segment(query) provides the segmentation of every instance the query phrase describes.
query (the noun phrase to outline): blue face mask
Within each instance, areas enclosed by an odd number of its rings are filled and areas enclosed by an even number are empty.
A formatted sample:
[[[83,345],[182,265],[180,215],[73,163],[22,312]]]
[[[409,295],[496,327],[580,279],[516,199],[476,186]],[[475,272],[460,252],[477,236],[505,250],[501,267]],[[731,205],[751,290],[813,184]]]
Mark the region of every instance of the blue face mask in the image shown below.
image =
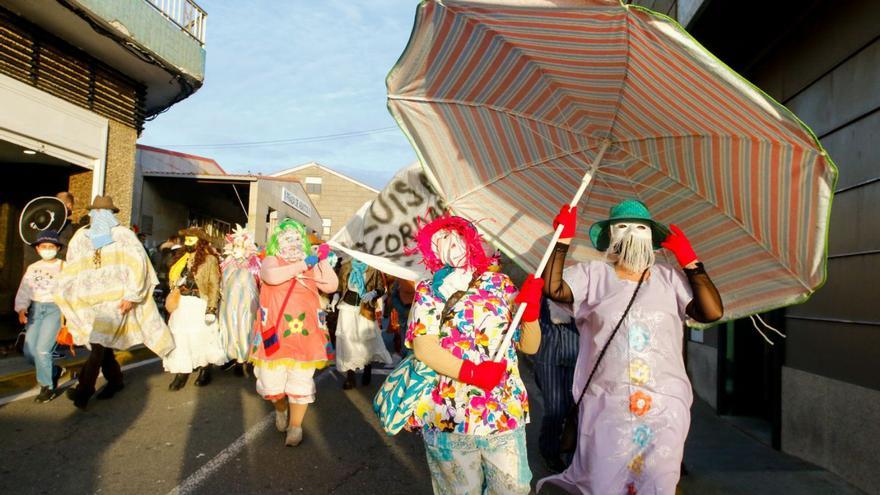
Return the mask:
[[[90,218],[89,237],[92,243],[94,249],[99,249],[114,242],[111,235],[112,228],[119,225],[118,221],[110,210],[102,209],[91,210],[89,214]]]

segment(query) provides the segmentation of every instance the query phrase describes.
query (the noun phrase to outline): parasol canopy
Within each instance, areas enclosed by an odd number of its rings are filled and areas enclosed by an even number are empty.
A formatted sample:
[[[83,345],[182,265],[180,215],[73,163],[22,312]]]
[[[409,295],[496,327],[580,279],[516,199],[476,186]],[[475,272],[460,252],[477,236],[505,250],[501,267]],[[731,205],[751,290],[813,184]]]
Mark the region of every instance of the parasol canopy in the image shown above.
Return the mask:
[[[682,227],[722,295],[728,320],[803,301],[824,282],[827,231],[836,168],[811,131],[792,113],[720,62],[668,17],[616,0],[493,0],[451,1],[429,0],[419,4],[410,42],[387,79],[389,109],[412,143],[435,188],[457,214],[479,221],[482,232],[526,270],[535,271],[553,238],[550,225],[560,206],[575,197],[579,208],[579,229],[569,261],[583,261],[603,256],[589,246],[588,227],[606,217],[611,206],[631,197],[646,203],[656,221]]]

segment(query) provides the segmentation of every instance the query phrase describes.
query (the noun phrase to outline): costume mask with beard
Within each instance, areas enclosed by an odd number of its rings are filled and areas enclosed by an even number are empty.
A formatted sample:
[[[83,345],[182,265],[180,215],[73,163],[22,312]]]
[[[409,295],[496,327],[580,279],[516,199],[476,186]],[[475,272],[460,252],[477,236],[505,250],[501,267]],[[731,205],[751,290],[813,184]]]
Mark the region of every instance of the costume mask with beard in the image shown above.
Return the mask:
[[[277,235],[278,251],[278,256],[288,262],[295,262],[305,260],[305,254],[303,251],[303,240],[298,231],[291,229],[285,229]]]
[[[648,223],[636,221],[623,221],[612,223],[609,228],[610,244],[606,254],[620,266],[631,273],[640,273],[654,265],[655,255],[653,248],[652,231]]]

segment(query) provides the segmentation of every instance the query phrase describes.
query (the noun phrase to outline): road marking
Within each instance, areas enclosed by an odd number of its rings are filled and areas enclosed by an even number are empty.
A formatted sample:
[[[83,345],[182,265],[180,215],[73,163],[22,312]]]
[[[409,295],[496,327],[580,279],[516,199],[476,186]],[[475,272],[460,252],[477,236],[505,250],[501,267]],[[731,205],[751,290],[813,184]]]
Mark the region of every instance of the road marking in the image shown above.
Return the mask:
[[[272,411],[209,461],[170,491],[167,495],[183,495],[195,492],[199,486],[228,462],[233,459],[251,442],[271,426],[274,427],[274,411]],[[331,372],[324,372],[315,378],[316,385],[326,377],[331,375]]]
[[[20,400],[37,396],[40,390],[40,386],[37,386],[27,391],[12,395],[0,399],[0,406]],[[161,361],[161,358],[156,357],[133,363],[131,363],[121,367],[122,371],[126,371],[132,369],[151,364]],[[64,390],[77,383],[77,379],[70,379],[58,386],[59,397]],[[99,374],[99,377],[104,375]]]

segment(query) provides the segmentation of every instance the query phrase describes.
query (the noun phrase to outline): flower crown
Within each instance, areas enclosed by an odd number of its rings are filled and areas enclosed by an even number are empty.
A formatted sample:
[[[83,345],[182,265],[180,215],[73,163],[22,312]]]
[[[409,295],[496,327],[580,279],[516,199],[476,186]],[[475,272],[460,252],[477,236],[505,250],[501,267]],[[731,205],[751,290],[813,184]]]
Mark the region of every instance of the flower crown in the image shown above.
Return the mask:
[[[245,253],[245,257],[248,258],[256,254],[257,250],[256,246],[249,232],[237,223],[235,229],[230,233],[225,235],[225,243],[223,251],[224,255],[229,256],[233,254],[235,244],[239,243],[244,247]]]

